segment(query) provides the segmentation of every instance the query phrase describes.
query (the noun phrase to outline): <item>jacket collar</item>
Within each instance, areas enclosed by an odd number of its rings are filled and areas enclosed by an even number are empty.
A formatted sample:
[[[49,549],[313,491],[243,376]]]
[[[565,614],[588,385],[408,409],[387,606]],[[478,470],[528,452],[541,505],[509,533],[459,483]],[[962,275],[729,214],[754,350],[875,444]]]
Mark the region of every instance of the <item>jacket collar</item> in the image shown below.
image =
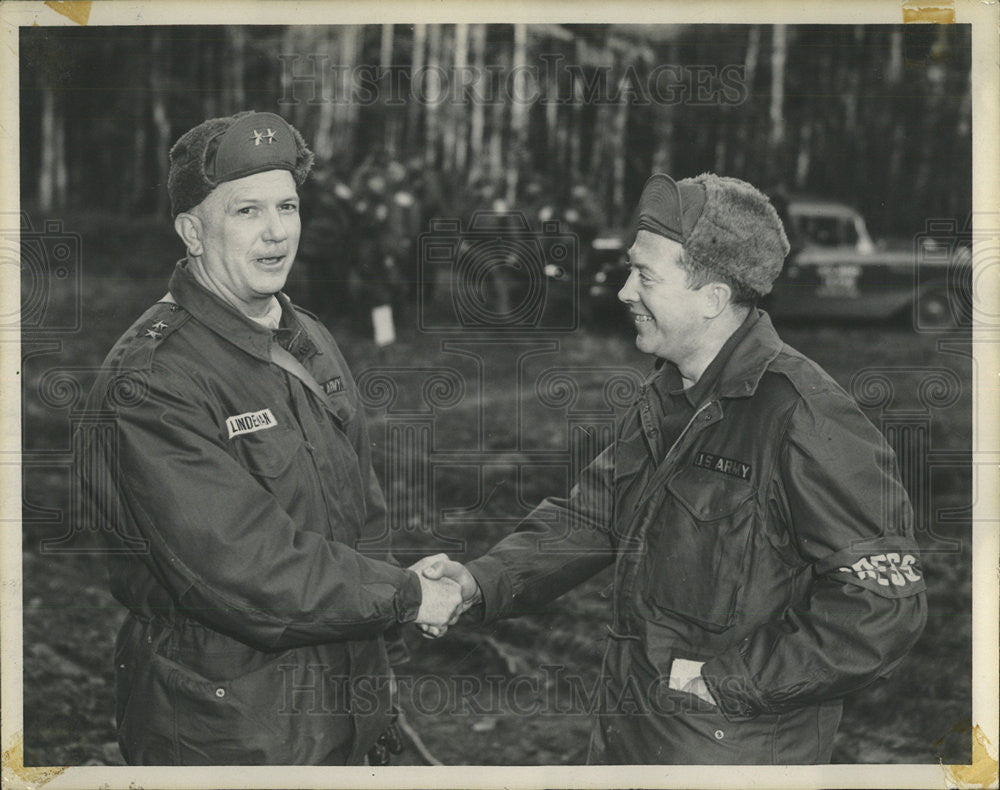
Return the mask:
[[[733,351],[722,372],[719,380],[718,393],[720,397],[747,397],[754,394],[765,371],[781,351],[783,344],[766,312],[756,309],[757,320]]]
[[[743,332],[737,343],[728,353],[728,357],[723,366],[703,393],[704,396],[731,397],[747,397],[753,395],[767,367],[779,354],[783,344],[766,312],[756,308],[736,332]],[[664,388],[668,387],[669,378],[679,380],[680,375],[673,363],[661,359],[656,362],[655,369],[646,383],[655,383]],[[693,387],[701,391],[701,380]]]
[[[179,305],[205,326],[242,350],[262,360],[270,361],[270,345],[274,342],[275,332],[250,319],[198,283],[189,267],[187,258],[177,263],[169,284],[169,291]],[[282,308],[282,329],[277,330],[279,336],[287,334],[295,348],[289,350],[296,354],[299,345],[308,345],[307,353],[312,346],[287,297],[279,292],[276,296]]]

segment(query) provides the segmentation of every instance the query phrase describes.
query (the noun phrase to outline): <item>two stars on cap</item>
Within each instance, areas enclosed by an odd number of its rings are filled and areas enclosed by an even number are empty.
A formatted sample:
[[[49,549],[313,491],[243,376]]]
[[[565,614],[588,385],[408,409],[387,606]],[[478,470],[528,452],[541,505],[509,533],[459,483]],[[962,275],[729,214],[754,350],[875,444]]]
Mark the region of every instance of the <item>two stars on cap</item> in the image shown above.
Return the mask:
[[[256,129],[253,130],[253,139],[255,147],[260,145],[265,139],[270,146],[276,139],[276,133],[271,129],[267,127],[266,131],[259,131]]]

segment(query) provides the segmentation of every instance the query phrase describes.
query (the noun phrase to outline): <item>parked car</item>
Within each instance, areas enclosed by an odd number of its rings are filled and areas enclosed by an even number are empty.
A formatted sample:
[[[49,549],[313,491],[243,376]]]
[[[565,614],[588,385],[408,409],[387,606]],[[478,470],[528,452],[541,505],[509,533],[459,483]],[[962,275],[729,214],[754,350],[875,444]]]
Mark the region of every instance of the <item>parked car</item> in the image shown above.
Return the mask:
[[[780,207],[792,248],[781,273],[763,306],[776,318],[862,319],[880,321],[899,319],[909,321],[917,329],[965,328],[971,325],[972,284],[971,243],[953,221],[933,222],[910,242],[873,242],[861,213],[844,203],[816,198],[793,197]],[[629,242],[623,230],[600,233],[591,244],[585,272],[588,313],[594,319],[619,311],[616,295],[627,277],[626,246]]]

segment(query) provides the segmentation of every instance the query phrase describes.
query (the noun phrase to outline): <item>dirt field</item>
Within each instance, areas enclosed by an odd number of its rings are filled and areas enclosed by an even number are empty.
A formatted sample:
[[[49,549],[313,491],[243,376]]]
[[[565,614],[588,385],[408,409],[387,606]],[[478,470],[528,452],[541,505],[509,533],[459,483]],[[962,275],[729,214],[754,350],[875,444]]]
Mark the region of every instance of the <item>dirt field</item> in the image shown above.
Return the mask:
[[[123,612],[108,594],[101,555],[41,550],[41,540],[63,536],[69,523],[68,458],[74,392],[61,392],[51,376],[55,368],[72,368],[84,383],[116,337],[144,307],[163,293],[175,245],[153,226],[128,237],[100,232],[84,235],[83,330],[60,337],[57,344],[25,335],[23,368],[24,484],[24,693],[25,761],[29,766],[119,763],[114,730],[111,649]],[[948,734],[970,718],[970,469],[960,458],[971,442],[971,363],[967,338],[941,349],[933,336],[920,336],[899,327],[784,327],[784,339],[819,362],[847,389],[861,372],[892,366],[895,391],[887,404],[867,410],[875,423],[889,417],[921,421],[919,387],[936,367],[951,371],[962,386],[958,400],[928,409],[931,467],[918,490],[928,492],[922,540],[931,614],[924,637],[895,674],[848,699],[833,758],[840,762],[969,762],[969,737]],[[583,710],[541,704],[557,695],[569,699],[596,680],[610,604],[601,594],[609,580],[602,574],[558,600],[544,612],[489,628],[461,625],[436,643],[421,639],[413,629],[405,633],[413,660],[400,672],[404,711],[429,751],[444,764],[564,764],[584,761],[590,720]],[[574,375],[580,389],[576,409],[596,414],[608,368],[644,372],[649,362],[635,351],[628,330],[559,336],[545,354],[523,358],[524,348],[511,343],[489,346],[483,380],[440,409],[434,424],[435,451],[470,449],[478,432],[485,450],[503,454],[504,461],[483,474],[460,466],[441,468],[434,478],[434,520],[447,513],[439,536],[463,542],[452,555],[460,560],[477,556],[510,528],[516,517],[545,495],[566,490],[566,472],[553,466],[517,478],[518,452],[566,447],[566,410],[540,405],[538,391],[504,372],[522,369],[527,382],[549,367],[591,369]],[[356,375],[373,368],[450,366],[475,383],[476,359],[442,346],[442,337],[417,333],[403,324],[398,344],[381,350],[346,326],[336,333]],[[427,534],[426,524],[404,519],[395,540],[404,562],[438,547],[441,539]],[[442,706],[433,699],[442,678],[467,677],[466,693],[452,706]],[[371,413],[373,437],[385,436],[386,414],[384,408]],[[93,536],[81,535],[67,546],[94,546]],[[411,747],[400,760],[419,764],[421,758]],[[68,297],[52,309],[67,311],[74,302]],[[406,503],[406,490],[392,493]]]

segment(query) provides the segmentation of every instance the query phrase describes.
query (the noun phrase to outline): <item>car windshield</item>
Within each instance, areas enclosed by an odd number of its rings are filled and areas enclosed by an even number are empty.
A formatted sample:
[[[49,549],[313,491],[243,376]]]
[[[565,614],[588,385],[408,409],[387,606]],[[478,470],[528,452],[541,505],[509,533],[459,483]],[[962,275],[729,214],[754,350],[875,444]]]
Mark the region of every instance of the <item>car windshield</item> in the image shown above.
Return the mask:
[[[855,246],[858,242],[858,233],[852,218],[839,216],[816,216],[800,215],[793,218],[796,231],[800,238],[810,243],[825,246]]]

